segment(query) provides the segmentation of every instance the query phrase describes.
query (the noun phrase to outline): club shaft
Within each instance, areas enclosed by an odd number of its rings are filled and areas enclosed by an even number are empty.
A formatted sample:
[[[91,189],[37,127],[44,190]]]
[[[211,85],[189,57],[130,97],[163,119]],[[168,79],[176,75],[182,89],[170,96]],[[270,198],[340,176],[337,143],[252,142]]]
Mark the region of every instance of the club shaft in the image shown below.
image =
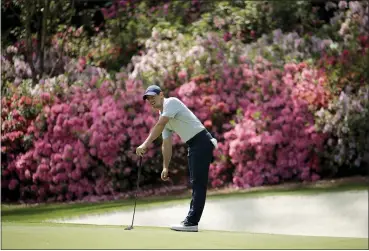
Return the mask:
[[[139,188],[140,175],[141,171],[142,163],[142,157],[140,157],[138,172],[137,185],[136,191],[135,194],[135,200],[134,209],[132,221],[131,227],[133,227],[135,215],[135,211],[137,202],[137,195]]]

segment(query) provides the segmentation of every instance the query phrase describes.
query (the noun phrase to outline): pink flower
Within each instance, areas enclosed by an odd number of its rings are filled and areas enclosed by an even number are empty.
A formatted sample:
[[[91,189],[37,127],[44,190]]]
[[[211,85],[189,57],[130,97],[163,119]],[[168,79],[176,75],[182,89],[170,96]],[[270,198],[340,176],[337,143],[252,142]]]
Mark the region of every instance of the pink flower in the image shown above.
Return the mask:
[[[84,57],[80,57],[78,60],[79,66],[82,68],[84,68],[86,64],[86,58]]]
[[[96,148],[91,148],[90,151],[89,151],[92,156],[96,156],[97,152]]]
[[[54,134],[58,136],[60,136],[61,132],[62,132],[62,128],[60,126],[56,125],[55,127],[54,125],[53,132]]]
[[[312,76],[312,72],[310,70],[306,69],[305,68],[302,72],[302,77],[307,80],[311,80],[313,75]]]
[[[36,192],[38,189],[39,188],[35,185],[33,185],[32,184],[31,189],[32,192]]]
[[[107,9],[105,8],[101,8],[101,12],[103,13],[104,18],[107,18],[109,14]]]
[[[320,178],[320,176],[314,173],[313,175],[312,173],[311,179],[314,183],[315,182],[319,180]]]
[[[184,79],[187,77],[187,72],[185,70],[181,70],[178,74],[178,77],[183,80]]]
[[[49,93],[45,93],[45,92],[41,94],[41,99],[47,102],[50,101],[50,94]]]
[[[207,128],[211,128],[212,126],[212,121],[211,120],[207,120],[204,122],[204,126]]]
[[[285,63],[284,70],[287,72],[293,73],[297,72],[298,68],[297,68],[296,64],[292,63],[287,63],[286,65]]]
[[[125,169],[124,167],[123,174],[126,176],[130,175],[132,169],[127,167]]]
[[[38,170],[41,172],[45,172],[49,171],[49,166],[45,164],[41,164],[38,166]]]
[[[19,184],[18,180],[14,179],[12,179],[9,183],[8,187],[10,191],[11,190],[14,190],[17,186]]]
[[[27,169],[25,172],[25,178],[27,179],[31,179],[31,174],[29,170]]]
[[[197,88],[196,83],[193,81],[190,82],[182,85],[181,85],[178,91],[178,94],[181,96],[189,96],[193,95],[195,91]]]
[[[225,42],[227,42],[231,40],[232,38],[232,34],[228,32],[226,32],[225,34],[224,32],[223,38]]]

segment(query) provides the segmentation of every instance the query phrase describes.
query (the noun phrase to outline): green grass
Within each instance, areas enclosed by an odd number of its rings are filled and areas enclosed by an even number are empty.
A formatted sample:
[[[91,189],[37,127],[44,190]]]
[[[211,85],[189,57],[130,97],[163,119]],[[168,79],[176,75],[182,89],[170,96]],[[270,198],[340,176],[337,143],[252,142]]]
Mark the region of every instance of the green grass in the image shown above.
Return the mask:
[[[201,231],[197,233],[187,233],[171,231],[167,228],[137,227],[131,231],[125,231],[123,226],[102,226],[71,224],[45,223],[46,220],[92,214],[104,213],[121,210],[133,210],[133,199],[107,202],[87,203],[24,205],[2,205],[1,213],[2,217],[2,249],[368,249],[368,238],[347,238],[325,237],[297,236],[270,234],[257,234],[241,232],[211,231]],[[307,195],[330,192],[329,193],[353,190],[368,190],[367,183],[345,184],[334,184],[322,187],[317,186],[308,188],[300,186],[291,188],[285,187],[235,192],[230,193],[209,195],[208,199],[212,200],[224,198],[239,197],[244,198],[277,195],[287,196],[294,195]],[[189,203],[189,193],[179,196],[140,198],[137,207],[146,208],[160,206],[167,204]]]
[[[202,231],[195,233],[176,232],[165,228],[141,227],[137,227],[130,231],[126,231],[123,227],[113,226],[93,226],[89,225],[61,224],[15,223],[3,223],[2,230],[2,248],[5,249],[368,249],[368,239],[360,238],[346,238],[314,237],[281,235],[259,234],[235,232],[217,231]]]

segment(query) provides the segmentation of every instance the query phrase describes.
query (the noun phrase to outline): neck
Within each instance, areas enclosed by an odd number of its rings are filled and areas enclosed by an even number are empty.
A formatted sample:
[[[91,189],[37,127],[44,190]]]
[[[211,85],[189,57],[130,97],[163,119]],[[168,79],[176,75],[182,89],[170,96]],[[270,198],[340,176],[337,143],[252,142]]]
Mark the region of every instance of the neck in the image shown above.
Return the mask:
[[[164,99],[163,97],[161,104],[160,109],[159,107],[160,112],[163,112]]]

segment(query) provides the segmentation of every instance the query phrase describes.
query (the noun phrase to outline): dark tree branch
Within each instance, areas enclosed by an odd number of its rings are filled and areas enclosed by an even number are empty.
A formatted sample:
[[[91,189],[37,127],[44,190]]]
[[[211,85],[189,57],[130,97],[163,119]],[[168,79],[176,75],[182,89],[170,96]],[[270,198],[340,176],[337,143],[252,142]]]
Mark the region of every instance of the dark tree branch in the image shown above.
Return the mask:
[[[40,60],[40,67],[41,73],[44,73],[44,62],[45,46],[47,31],[47,23],[49,16],[50,5],[51,1],[49,0],[44,0],[44,8],[42,18],[42,28],[41,41]]]
[[[26,18],[25,22],[26,36],[26,41],[27,45],[26,48],[27,60],[30,66],[32,73],[32,81],[33,87],[36,83],[37,77],[36,72],[33,61],[33,48],[32,41],[31,26],[31,22],[32,16],[34,13],[34,5],[33,3],[29,1],[25,1],[25,8]]]

